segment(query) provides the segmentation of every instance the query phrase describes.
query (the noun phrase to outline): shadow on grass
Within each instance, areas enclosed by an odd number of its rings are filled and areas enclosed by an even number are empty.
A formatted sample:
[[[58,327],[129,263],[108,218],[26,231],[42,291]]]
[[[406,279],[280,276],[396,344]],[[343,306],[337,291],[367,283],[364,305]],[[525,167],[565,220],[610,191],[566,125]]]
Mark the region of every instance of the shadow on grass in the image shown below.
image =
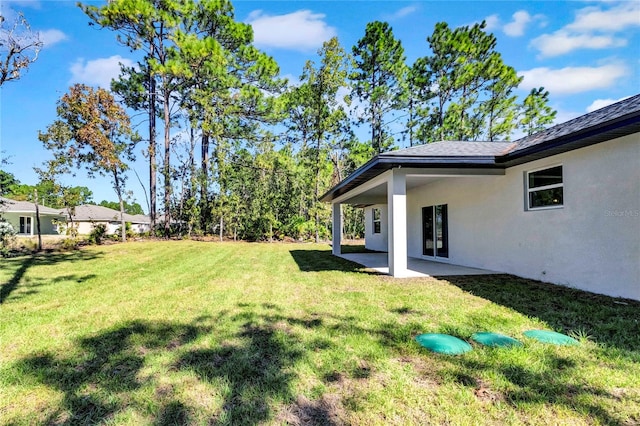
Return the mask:
[[[22,279],[29,268],[33,266],[58,264],[63,262],[70,263],[95,259],[103,256],[101,252],[90,251],[76,251],[71,253],[40,254],[29,256],[7,259],[2,260],[4,268],[13,269],[12,274],[8,280],[0,284],[0,304],[5,302],[20,284]],[[54,283],[66,280],[73,280],[81,282],[94,277],[94,275],[89,275],[80,277],[75,275],[69,276],[57,277],[48,282]],[[29,287],[37,287],[48,284],[47,282],[31,283]],[[36,294],[36,290],[30,289],[23,295]]]
[[[494,385],[482,377],[502,377],[509,383],[498,399],[525,415],[530,410],[546,410],[555,405],[567,407],[580,415],[602,424],[621,424],[625,421],[608,402],[618,397],[610,391],[582,380],[579,370],[585,366],[550,349],[543,359],[498,357],[495,351],[487,350],[479,356],[444,357],[421,351],[413,339],[422,331],[425,313],[410,303],[388,308],[391,315],[377,321],[354,315],[306,312],[287,316],[287,310],[274,303],[241,303],[212,317],[204,316],[188,323],[132,321],[78,340],[73,355],[60,355],[49,353],[36,354],[20,361],[10,369],[18,382],[24,374],[64,394],[60,408],[46,419],[46,423],[84,424],[108,422],[119,412],[131,407],[139,412],[152,415],[155,424],[185,424],[194,423],[255,425],[271,422],[286,424],[343,424],[348,410],[359,411],[359,401],[376,380],[389,380],[388,376],[377,371],[388,359],[409,360],[420,375],[419,364],[432,366],[425,374],[436,376],[438,386],[452,383],[477,395]],[[172,358],[164,374],[169,376],[177,372],[187,372],[216,391],[222,398],[221,406],[212,418],[203,419],[188,399],[179,399],[139,373],[150,356],[168,357]],[[322,382],[327,388],[313,400],[296,394],[295,385],[301,380]],[[308,355],[328,350],[330,362],[314,367],[312,372],[301,373],[299,367]],[[141,403],[132,400],[129,394],[144,386],[155,386],[156,401]],[[205,334],[220,336],[219,344],[204,346],[196,339]],[[347,335],[364,346],[348,347],[349,356],[344,355]],[[632,404],[635,398],[623,396],[616,404]],[[441,328],[450,326],[439,322]]]
[[[530,280],[508,275],[486,275],[484,276],[460,276],[443,278],[448,282],[467,292],[519,312],[527,316],[539,318],[555,330],[565,333],[586,334],[598,343],[629,351],[637,351],[640,347],[640,333],[629,332],[638,329],[640,322],[640,302],[628,300],[621,301],[613,298],[566,287]]]
[[[149,353],[160,351],[172,351],[193,340],[210,329],[197,324],[178,324],[163,322],[132,321],[78,341],[76,354],[65,356],[49,353],[36,354],[21,360],[15,365],[15,369],[64,394],[61,405],[57,411],[50,415],[43,424],[94,424],[107,420],[126,406],[128,398],[127,393],[135,390],[144,385],[145,379],[140,379],[138,375]],[[162,407],[158,417],[159,424],[177,424],[188,423],[187,412],[178,401],[170,401]]]
[[[257,305],[241,303],[237,306],[242,310],[228,318],[238,324],[239,328],[232,343],[223,344],[216,348],[197,349],[185,352],[176,363],[175,368],[193,372],[200,380],[212,384],[223,382],[228,386],[221,411],[213,418],[209,420],[209,424],[257,425],[273,419],[274,415],[286,422],[288,418],[282,418],[283,414],[272,412],[273,405],[278,403],[287,404],[296,399],[292,383],[297,377],[294,367],[297,362],[303,358],[307,350],[316,350],[320,347],[327,347],[321,342],[316,345],[302,345],[299,337],[292,326],[300,326],[311,329],[322,327],[322,321],[318,318],[296,318],[279,315],[280,308],[273,304],[265,304]],[[333,425],[332,414],[321,405],[310,403],[295,405],[293,412],[288,415],[293,416],[295,425],[299,419],[311,420],[307,424]],[[276,313],[257,313],[265,309]]]
[[[332,255],[331,250],[292,250],[289,252],[301,271],[306,272],[336,271],[361,273],[371,275],[384,275],[378,272],[367,270],[363,266],[345,259]]]
[[[475,395],[481,400],[491,399],[503,401],[517,408],[521,407],[536,406],[540,407],[563,406],[579,414],[588,416],[589,422],[611,425],[636,424],[640,418],[629,406],[640,406],[640,397],[635,391],[629,394],[623,389],[608,389],[604,387],[587,383],[579,379],[582,366],[571,358],[549,351],[542,362],[535,362],[524,365],[509,360],[491,362],[485,358],[475,359],[460,357],[450,360],[454,366],[445,373],[461,386],[473,389]],[[493,385],[480,378],[487,371],[493,376],[502,377],[511,384],[500,395],[492,389]]]

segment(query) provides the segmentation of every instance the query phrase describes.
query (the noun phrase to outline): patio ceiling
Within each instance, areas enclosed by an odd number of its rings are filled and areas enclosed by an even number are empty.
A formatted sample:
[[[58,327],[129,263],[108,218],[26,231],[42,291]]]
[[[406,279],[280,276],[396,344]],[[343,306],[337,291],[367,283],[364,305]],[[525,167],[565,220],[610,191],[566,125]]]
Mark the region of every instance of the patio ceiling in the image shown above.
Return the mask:
[[[451,169],[434,171],[435,170],[410,169],[406,169],[406,186],[407,190],[432,184],[443,179],[460,178],[467,178],[475,176],[488,175],[503,175],[505,170],[499,169],[486,169],[472,170],[468,169],[460,170]],[[387,177],[385,173],[367,182],[366,182],[350,191],[335,199],[334,202],[359,206],[363,206],[375,204],[386,204],[388,195],[387,192]]]

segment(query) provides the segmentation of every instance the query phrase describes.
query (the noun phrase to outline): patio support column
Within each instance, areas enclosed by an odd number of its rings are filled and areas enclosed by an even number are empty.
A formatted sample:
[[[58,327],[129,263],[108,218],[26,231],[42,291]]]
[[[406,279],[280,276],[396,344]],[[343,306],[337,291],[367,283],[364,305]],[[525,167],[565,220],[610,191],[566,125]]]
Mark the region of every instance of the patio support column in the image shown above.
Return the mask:
[[[407,228],[406,223],[407,219],[406,206],[406,175],[401,172],[401,169],[395,167],[391,172],[387,185],[388,209],[388,256],[389,274],[394,277],[405,277],[407,274]]]
[[[332,255],[341,255],[341,242],[343,222],[341,204],[339,203],[332,203]]]

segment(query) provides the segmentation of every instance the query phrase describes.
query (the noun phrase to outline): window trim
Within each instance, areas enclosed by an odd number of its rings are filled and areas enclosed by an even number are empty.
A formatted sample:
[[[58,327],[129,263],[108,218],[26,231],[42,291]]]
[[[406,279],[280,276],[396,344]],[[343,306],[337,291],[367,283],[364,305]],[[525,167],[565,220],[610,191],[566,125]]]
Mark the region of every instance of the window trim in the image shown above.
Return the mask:
[[[525,194],[525,211],[533,211],[557,209],[562,209],[564,206],[564,171],[565,171],[563,163],[559,163],[555,164],[549,165],[530,170],[526,170],[524,174]],[[531,188],[529,186],[529,174],[539,172],[545,170],[556,168],[557,167],[562,167],[562,172],[561,176],[562,180],[560,183]],[[562,204],[550,205],[535,207],[530,206],[530,197],[531,193],[556,188],[562,188]]]
[[[372,208],[372,234],[381,234],[382,229],[381,228],[381,209],[379,208],[374,208],[376,207]],[[378,219],[376,219],[376,210],[378,214]],[[376,229],[376,224],[378,225]]]
[[[18,235],[23,235],[21,236],[29,235],[33,235],[33,221],[34,223],[32,216],[21,215],[19,218],[18,227],[18,231],[21,231],[23,227],[26,228],[28,227],[28,232],[18,232]],[[24,226],[22,223],[22,219],[26,219],[24,221]]]

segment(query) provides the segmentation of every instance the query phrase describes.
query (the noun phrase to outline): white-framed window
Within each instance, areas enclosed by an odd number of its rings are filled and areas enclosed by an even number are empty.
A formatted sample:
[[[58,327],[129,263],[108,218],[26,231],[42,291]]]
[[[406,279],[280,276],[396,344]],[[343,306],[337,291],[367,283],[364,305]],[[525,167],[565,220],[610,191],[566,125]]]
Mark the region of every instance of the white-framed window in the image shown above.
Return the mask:
[[[563,205],[563,165],[557,165],[550,167],[526,172],[525,180],[526,190],[526,206],[527,210],[534,210],[556,208],[561,208]]]
[[[19,221],[19,234],[30,235],[32,234],[32,218],[28,216],[20,216]]]
[[[379,208],[373,208],[372,211],[373,231],[374,234],[378,234],[381,233],[381,212]]]

